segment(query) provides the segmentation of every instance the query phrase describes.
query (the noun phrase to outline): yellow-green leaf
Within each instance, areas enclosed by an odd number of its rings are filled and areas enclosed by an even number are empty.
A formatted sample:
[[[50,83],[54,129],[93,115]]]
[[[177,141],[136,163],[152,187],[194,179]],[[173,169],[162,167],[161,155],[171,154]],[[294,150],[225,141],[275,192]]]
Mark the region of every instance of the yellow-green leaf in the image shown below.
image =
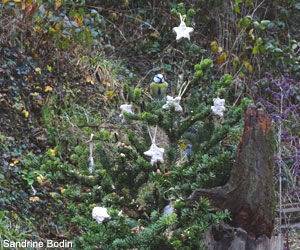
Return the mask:
[[[253,72],[253,68],[251,64],[250,63],[246,61],[245,63],[244,61],[244,65],[249,73],[252,73]]]
[[[227,56],[226,52],[222,52],[220,56],[219,56],[217,60],[217,64],[223,64],[226,60]]]
[[[115,92],[113,91],[108,91],[105,93],[106,97],[107,97],[111,100],[114,98],[115,94]]]
[[[211,48],[211,52],[214,53],[218,51],[218,45],[216,41],[212,41],[210,44]]]
[[[23,111],[24,113],[25,118],[28,118],[29,116],[29,112],[25,110]]]
[[[54,149],[50,149],[49,151],[51,156],[55,156],[55,150]]]
[[[159,39],[159,33],[154,32],[149,35],[149,36],[154,39]]]
[[[60,191],[62,195],[64,193],[66,189],[62,187],[60,187]]]
[[[58,8],[61,6],[61,1],[60,0],[56,0],[55,4],[57,9]]]
[[[253,53],[254,55],[258,53],[259,51],[259,46],[254,46],[253,49]]]
[[[238,4],[236,3],[235,2],[234,7],[235,11],[238,13],[240,13],[240,9]]]
[[[251,35],[252,40],[255,40],[255,36],[253,34],[254,29],[252,28],[249,32],[250,37]]]
[[[35,67],[35,71],[41,75],[41,70],[38,66],[36,69]]]

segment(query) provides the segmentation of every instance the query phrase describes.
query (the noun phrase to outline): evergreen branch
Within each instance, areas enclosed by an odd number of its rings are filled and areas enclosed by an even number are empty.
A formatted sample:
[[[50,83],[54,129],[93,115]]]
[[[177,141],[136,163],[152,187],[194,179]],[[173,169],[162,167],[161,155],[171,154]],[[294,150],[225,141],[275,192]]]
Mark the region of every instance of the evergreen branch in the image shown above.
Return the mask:
[[[129,120],[136,120],[145,121],[151,125],[156,125],[158,121],[158,116],[150,113],[148,112],[144,112],[140,114],[132,114],[127,112],[123,112],[124,117]]]
[[[194,123],[200,120],[202,120],[206,118],[210,115],[210,109],[208,107],[204,107],[202,111],[198,113],[193,116],[188,117],[180,126],[177,131],[176,136],[178,138],[180,138]]]
[[[229,131],[232,127],[234,125],[238,122],[240,121],[243,110],[242,108],[237,108],[232,111],[232,117],[229,119],[227,120],[229,121],[220,128],[218,128],[218,131],[214,132],[213,135],[210,140],[206,143],[201,151],[204,155],[206,153],[220,141],[224,139]]]
[[[170,226],[177,222],[177,216],[175,213],[170,216],[164,216],[162,217],[157,221],[149,227],[136,233],[133,235],[128,236],[124,239],[118,239],[114,240],[113,245],[114,249],[125,249],[134,248],[143,249],[147,248],[148,249],[152,242],[155,237],[162,234],[164,230],[165,230]]]

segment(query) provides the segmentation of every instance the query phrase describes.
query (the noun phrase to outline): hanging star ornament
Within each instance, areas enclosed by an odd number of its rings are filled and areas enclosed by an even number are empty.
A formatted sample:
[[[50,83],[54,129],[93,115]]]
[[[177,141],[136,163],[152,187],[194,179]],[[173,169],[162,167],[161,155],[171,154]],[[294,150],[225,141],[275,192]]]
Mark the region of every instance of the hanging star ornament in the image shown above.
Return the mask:
[[[176,40],[180,40],[181,38],[185,38],[189,40],[190,40],[190,33],[194,31],[194,29],[190,27],[187,27],[184,21],[185,17],[185,15],[183,16],[180,15],[180,18],[181,22],[179,26],[178,27],[174,27],[173,30],[176,34]]]
[[[160,148],[155,144],[153,142],[149,150],[145,152],[144,151],[144,155],[151,157],[151,161],[150,162],[152,166],[153,164],[158,162],[162,163],[164,162],[163,158],[164,148]]]
[[[166,104],[164,104],[162,108],[168,110],[169,110],[171,106],[174,106],[175,107],[175,111],[178,112],[182,112],[183,110],[184,109],[180,106],[180,102],[181,98],[182,97],[178,96],[174,98],[170,96],[167,96],[167,100]]]
[[[223,117],[224,113],[224,112],[226,109],[224,105],[225,105],[225,99],[215,98],[213,99],[214,105],[215,106],[211,106],[211,109],[215,115],[217,115],[221,117]]]
[[[125,121],[125,118],[123,114],[123,112],[125,112],[129,113],[134,114],[132,110],[132,105],[130,104],[124,104],[120,106],[121,112],[120,117],[122,117],[122,123],[126,122]]]

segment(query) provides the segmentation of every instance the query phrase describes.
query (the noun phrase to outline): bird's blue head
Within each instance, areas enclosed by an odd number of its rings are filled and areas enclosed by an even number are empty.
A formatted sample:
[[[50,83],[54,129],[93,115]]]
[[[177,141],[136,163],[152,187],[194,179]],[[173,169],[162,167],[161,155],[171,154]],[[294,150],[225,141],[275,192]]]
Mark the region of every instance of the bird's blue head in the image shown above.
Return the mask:
[[[163,75],[161,74],[156,74],[153,79],[154,82],[157,83],[163,83],[165,81]]]

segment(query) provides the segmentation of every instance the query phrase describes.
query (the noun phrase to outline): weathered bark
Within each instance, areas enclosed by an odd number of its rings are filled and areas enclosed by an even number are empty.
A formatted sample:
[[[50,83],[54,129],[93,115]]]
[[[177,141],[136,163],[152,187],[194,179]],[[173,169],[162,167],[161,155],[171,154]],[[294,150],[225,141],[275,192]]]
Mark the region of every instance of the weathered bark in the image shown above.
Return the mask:
[[[196,189],[188,199],[188,204],[192,204],[202,196],[208,197],[211,201],[212,206],[218,209],[227,209],[231,212],[232,218],[232,226],[243,228],[247,232],[250,237],[257,238],[260,236],[265,235],[270,238],[272,234],[274,226],[274,219],[276,206],[273,183],[273,158],[275,146],[271,120],[263,110],[257,109],[255,105],[250,104],[245,114],[244,125],[244,132],[240,143],[238,149],[237,159],[232,169],[230,179],[226,185],[217,187],[210,189]]]
[[[278,236],[273,236],[269,239],[266,235],[261,236],[256,239],[252,239],[247,233],[247,232],[240,228],[235,228],[228,225],[213,225],[209,231],[205,234],[204,241],[205,245],[207,246],[209,250],[226,250],[230,249],[231,250],[283,250],[283,239],[280,235]]]

